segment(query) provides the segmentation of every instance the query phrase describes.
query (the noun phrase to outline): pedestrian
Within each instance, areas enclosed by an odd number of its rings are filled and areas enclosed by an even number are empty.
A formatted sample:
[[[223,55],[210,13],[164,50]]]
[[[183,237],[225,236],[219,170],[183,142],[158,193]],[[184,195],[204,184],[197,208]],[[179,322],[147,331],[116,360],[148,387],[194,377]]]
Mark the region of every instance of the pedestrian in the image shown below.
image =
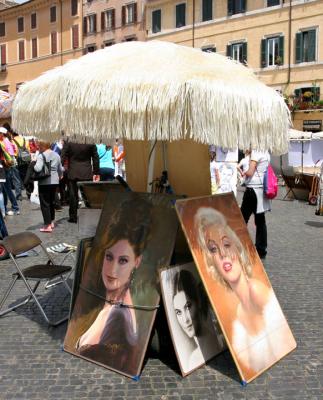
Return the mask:
[[[14,178],[18,177],[13,171],[15,160],[14,155],[15,149],[11,144],[8,138],[4,136],[8,132],[6,128],[0,126],[0,143],[2,155],[2,160],[5,173],[5,181],[3,184],[3,192],[6,214],[11,216],[20,214],[20,212],[16,197],[12,190],[12,185],[15,184],[16,191],[16,195],[19,195],[19,187],[22,188],[22,182],[17,183],[17,182]],[[8,199],[10,200],[12,209],[9,211],[7,207]],[[21,190],[20,193],[21,196]]]
[[[114,175],[116,176],[119,175],[123,178],[125,179],[125,153],[123,144],[119,142],[119,138],[115,140],[115,144],[113,147],[113,151],[114,161],[115,171]]]
[[[11,131],[11,142],[15,144],[16,148],[15,155],[17,162],[17,167],[21,181],[22,182],[24,182],[26,175],[27,170],[29,165],[31,161],[29,142],[26,138],[20,135],[14,131]]]
[[[68,172],[67,172],[69,192],[69,217],[68,222],[73,223],[77,223],[78,197],[78,190],[77,181],[100,181],[99,168],[99,158],[95,144],[82,144],[68,141],[64,145],[61,158],[64,166],[67,161],[68,167]]]
[[[247,225],[251,214],[254,214],[256,229],[256,241],[255,245],[260,258],[265,259],[267,252],[267,229],[265,215],[266,212],[271,210],[271,202],[264,194],[264,189],[263,185],[264,179],[264,175],[268,167],[270,160],[270,156],[268,151],[259,151],[251,150],[250,157],[249,167],[247,171],[242,173],[242,176],[245,177],[245,182],[246,190],[245,190],[242,202],[241,209],[242,214]]]
[[[112,150],[111,146],[108,146],[100,142],[100,144],[96,144],[98,154],[99,158],[100,176],[100,180],[105,181],[110,181],[114,179],[114,172],[115,170],[112,155]]]
[[[51,162],[51,175],[48,177],[38,181],[38,186],[40,206],[44,222],[44,226],[39,231],[44,232],[51,233],[55,226],[55,193],[58,186],[60,177],[63,175],[63,168],[61,162],[60,156],[55,152],[50,149],[50,142],[40,141],[39,144],[40,153],[38,154],[34,168],[35,172],[39,172],[43,169],[44,161]]]

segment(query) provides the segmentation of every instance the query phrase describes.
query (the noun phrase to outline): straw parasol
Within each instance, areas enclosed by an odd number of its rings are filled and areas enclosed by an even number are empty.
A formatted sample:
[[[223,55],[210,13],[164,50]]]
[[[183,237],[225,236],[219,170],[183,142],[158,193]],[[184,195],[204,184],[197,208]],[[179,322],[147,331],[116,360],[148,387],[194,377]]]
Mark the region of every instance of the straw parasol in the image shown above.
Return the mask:
[[[223,56],[166,42],[152,41],[148,42],[128,42],[115,45],[86,55],[47,72],[20,87],[13,104],[12,121],[14,129],[25,134],[36,135],[40,138],[52,140],[63,129],[67,135],[77,135],[81,138],[93,139],[122,137],[131,140],[164,140],[171,141],[189,138],[201,143],[230,147],[268,149],[276,153],[287,152],[289,114],[286,104],[279,94],[259,81],[250,69]]]

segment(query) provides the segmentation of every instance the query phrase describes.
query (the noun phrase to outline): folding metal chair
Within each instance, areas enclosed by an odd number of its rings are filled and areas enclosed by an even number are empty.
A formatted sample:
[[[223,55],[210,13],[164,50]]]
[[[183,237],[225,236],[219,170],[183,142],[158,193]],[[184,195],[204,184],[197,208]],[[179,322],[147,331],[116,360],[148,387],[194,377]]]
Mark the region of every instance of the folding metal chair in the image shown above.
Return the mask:
[[[47,282],[52,279],[58,277],[71,294],[71,289],[67,283],[64,275],[68,273],[73,269],[70,266],[56,265],[50,254],[46,250],[38,236],[31,232],[24,232],[13,235],[7,236],[2,243],[8,253],[16,268],[17,272],[13,273],[11,282],[0,303],[0,317],[16,309],[21,306],[26,304],[32,299],[34,300],[46,321],[49,325],[56,326],[68,319],[68,316],[56,321],[52,321],[46,314],[35,293],[38,287],[41,282]],[[40,246],[48,259],[48,263],[35,265],[22,269],[19,265],[15,257],[20,254],[35,248],[35,247]],[[18,280],[22,280],[25,284],[30,294],[26,299],[1,311],[4,304],[15,284]],[[29,280],[35,282],[33,287],[29,284]]]

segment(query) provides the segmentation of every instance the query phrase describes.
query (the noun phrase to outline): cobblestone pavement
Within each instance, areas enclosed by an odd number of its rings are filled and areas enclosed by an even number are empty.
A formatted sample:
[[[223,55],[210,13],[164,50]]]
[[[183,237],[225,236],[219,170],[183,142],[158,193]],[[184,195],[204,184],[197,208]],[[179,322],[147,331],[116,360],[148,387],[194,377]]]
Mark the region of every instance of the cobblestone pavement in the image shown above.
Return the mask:
[[[315,216],[313,207],[298,201],[282,201],[278,199],[273,202],[273,212],[268,215],[269,253],[265,262],[265,267],[281,305],[287,317],[298,344],[297,349],[245,387],[240,385],[238,373],[228,351],[216,357],[204,367],[185,378],[181,377],[172,348],[163,358],[167,361],[161,361],[157,358],[149,358],[145,363],[140,381],[136,382],[61,351],[67,324],[54,328],[48,327],[39,314],[38,310],[32,303],[0,319],[0,400],[23,399],[123,399],[174,400],[233,399],[323,399],[323,309],[322,305],[323,285],[323,217]],[[77,244],[77,225],[67,223],[67,209],[58,214],[58,225],[53,234],[38,233],[42,220],[39,208],[24,200],[22,204],[22,215],[7,217],[7,227],[11,234],[26,230],[37,232],[48,246],[62,242]],[[61,284],[52,291],[43,292],[42,302],[51,314],[55,314],[57,308],[53,303],[60,304],[62,312],[68,312],[69,298]],[[13,270],[8,261],[0,261],[0,294],[2,294]],[[30,265],[42,259],[40,255],[23,259],[24,265]],[[21,285],[14,294],[23,297],[25,290]],[[251,234],[255,230],[250,223]]]

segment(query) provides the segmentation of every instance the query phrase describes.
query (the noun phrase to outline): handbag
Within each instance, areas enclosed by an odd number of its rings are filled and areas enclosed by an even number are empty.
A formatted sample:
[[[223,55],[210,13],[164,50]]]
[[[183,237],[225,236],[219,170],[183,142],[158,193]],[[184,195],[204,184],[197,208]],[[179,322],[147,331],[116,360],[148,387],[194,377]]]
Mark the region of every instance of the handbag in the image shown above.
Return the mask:
[[[41,155],[43,158],[43,166],[41,170],[42,171],[37,172],[33,169],[32,173],[30,177],[31,180],[38,181],[42,180],[51,176],[51,161],[46,161],[46,159],[43,153],[41,153]]]

